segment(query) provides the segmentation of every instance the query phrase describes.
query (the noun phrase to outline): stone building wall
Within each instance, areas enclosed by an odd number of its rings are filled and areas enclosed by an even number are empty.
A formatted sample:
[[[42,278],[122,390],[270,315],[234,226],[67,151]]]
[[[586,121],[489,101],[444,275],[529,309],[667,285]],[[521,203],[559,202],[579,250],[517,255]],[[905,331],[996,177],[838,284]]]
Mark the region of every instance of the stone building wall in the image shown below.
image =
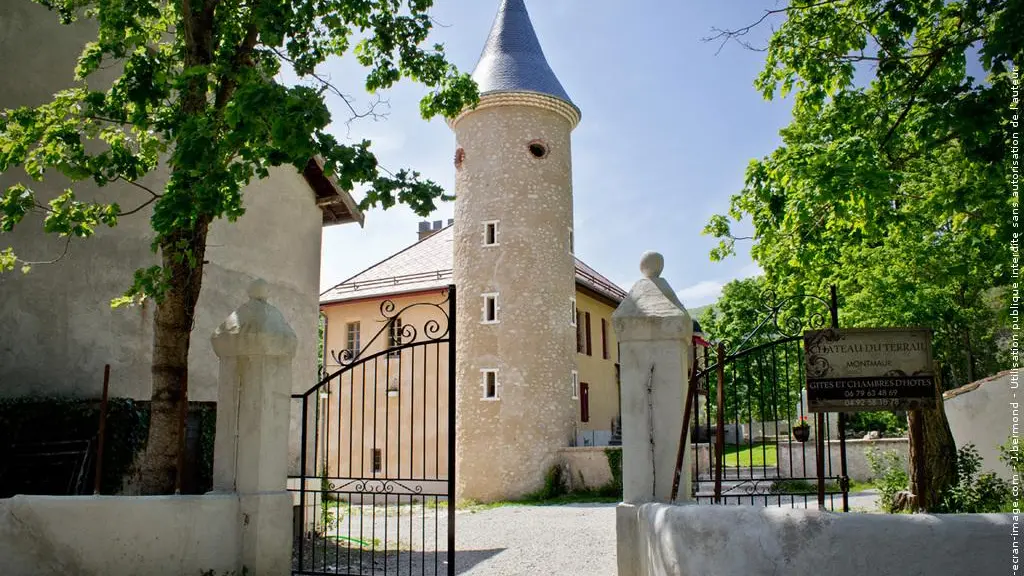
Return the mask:
[[[457,494],[462,498],[484,501],[522,496],[541,487],[545,471],[557,463],[557,451],[571,442],[575,414],[571,378],[575,367],[574,262],[569,240],[573,217],[570,134],[575,124],[562,101],[540,96],[498,94],[484,97],[478,107],[452,122],[458,140],[454,242],[455,283],[459,288],[457,351]],[[499,293],[499,323],[481,324],[482,294]],[[498,369],[498,400],[482,399],[481,369]],[[499,220],[499,245],[483,247],[484,221]],[[547,154],[539,159],[530,153],[530,143],[544,144]]]

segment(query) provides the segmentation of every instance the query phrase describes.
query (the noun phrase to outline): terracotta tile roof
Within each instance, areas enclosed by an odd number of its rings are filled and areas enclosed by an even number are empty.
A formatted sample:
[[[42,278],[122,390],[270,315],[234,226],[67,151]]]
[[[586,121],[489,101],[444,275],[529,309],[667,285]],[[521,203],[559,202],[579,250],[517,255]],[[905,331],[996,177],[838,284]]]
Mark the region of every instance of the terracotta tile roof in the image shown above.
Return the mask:
[[[320,304],[326,304],[370,297],[389,296],[419,291],[444,288],[453,282],[453,226],[448,226],[435,233],[323,292],[320,298]],[[576,283],[617,303],[626,297],[626,292],[577,258],[576,263]]]

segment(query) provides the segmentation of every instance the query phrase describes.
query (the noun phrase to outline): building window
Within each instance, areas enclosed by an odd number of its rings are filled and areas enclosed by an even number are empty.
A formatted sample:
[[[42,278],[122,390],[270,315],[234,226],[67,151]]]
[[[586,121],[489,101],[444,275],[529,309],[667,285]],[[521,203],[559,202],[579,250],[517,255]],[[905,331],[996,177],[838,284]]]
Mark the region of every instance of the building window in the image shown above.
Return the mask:
[[[569,239],[569,250],[570,254],[574,254],[574,233],[572,228],[571,227],[568,229]]]
[[[572,297],[571,302],[570,326],[577,326],[578,324],[579,311],[576,307],[576,297]]]
[[[571,395],[572,399],[577,399],[579,395],[579,380],[578,373],[575,369],[571,373]]]
[[[589,384],[584,382],[585,383],[580,383],[580,420],[584,423],[589,422]]]
[[[592,356],[592,352],[591,325],[591,316],[590,312],[584,312],[585,328],[585,352],[588,356]]]
[[[498,323],[498,313],[499,309],[498,300],[498,293],[482,294],[483,300],[482,323],[487,324],[494,324]]]
[[[382,471],[382,450],[376,448],[372,450],[372,464],[373,468],[372,470],[374,474],[381,473]]]
[[[576,320],[574,324],[576,328],[576,335],[577,353],[585,353],[585,346],[583,338],[584,334],[584,330],[580,312],[577,308],[575,312]]]
[[[352,322],[346,324],[346,349],[353,359],[360,354],[360,322]]]
[[[483,394],[482,399],[487,400],[499,400],[498,390],[497,369],[481,369]]]
[[[608,338],[607,323],[607,319],[601,318],[601,329],[602,351],[602,358],[606,360],[609,359]]]
[[[391,322],[388,334],[387,345],[389,349],[398,347],[402,345],[402,322],[400,317],[395,317]],[[400,357],[400,350],[393,350],[388,352],[388,357]]]
[[[499,231],[498,227],[499,223],[498,221],[489,221],[484,223],[484,228],[483,232],[484,236],[483,243],[484,246],[495,246],[499,245]]]

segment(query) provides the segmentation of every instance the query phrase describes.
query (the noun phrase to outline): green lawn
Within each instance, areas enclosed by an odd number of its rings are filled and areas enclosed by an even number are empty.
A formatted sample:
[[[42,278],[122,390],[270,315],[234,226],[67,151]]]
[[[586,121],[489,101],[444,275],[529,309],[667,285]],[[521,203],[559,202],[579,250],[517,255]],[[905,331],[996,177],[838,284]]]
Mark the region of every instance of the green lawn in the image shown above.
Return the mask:
[[[724,453],[724,465],[729,466],[755,467],[764,466],[777,466],[777,445],[773,443],[771,444],[737,445],[726,445]]]

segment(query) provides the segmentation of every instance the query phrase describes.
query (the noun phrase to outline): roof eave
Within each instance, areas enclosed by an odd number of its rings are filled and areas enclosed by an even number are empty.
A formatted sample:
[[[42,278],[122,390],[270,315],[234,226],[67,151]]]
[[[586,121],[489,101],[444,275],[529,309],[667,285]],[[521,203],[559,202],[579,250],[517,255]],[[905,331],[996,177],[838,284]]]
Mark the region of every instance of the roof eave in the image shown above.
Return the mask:
[[[326,227],[336,225],[356,222],[362,227],[364,226],[365,216],[349,193],[339,187],[333,176],[327,176],[324,169],[324,163],[321,157],[317,156],[310,159],[303,171],[303,175],[315,194],[318,206],[323,214],[322,226]]]

